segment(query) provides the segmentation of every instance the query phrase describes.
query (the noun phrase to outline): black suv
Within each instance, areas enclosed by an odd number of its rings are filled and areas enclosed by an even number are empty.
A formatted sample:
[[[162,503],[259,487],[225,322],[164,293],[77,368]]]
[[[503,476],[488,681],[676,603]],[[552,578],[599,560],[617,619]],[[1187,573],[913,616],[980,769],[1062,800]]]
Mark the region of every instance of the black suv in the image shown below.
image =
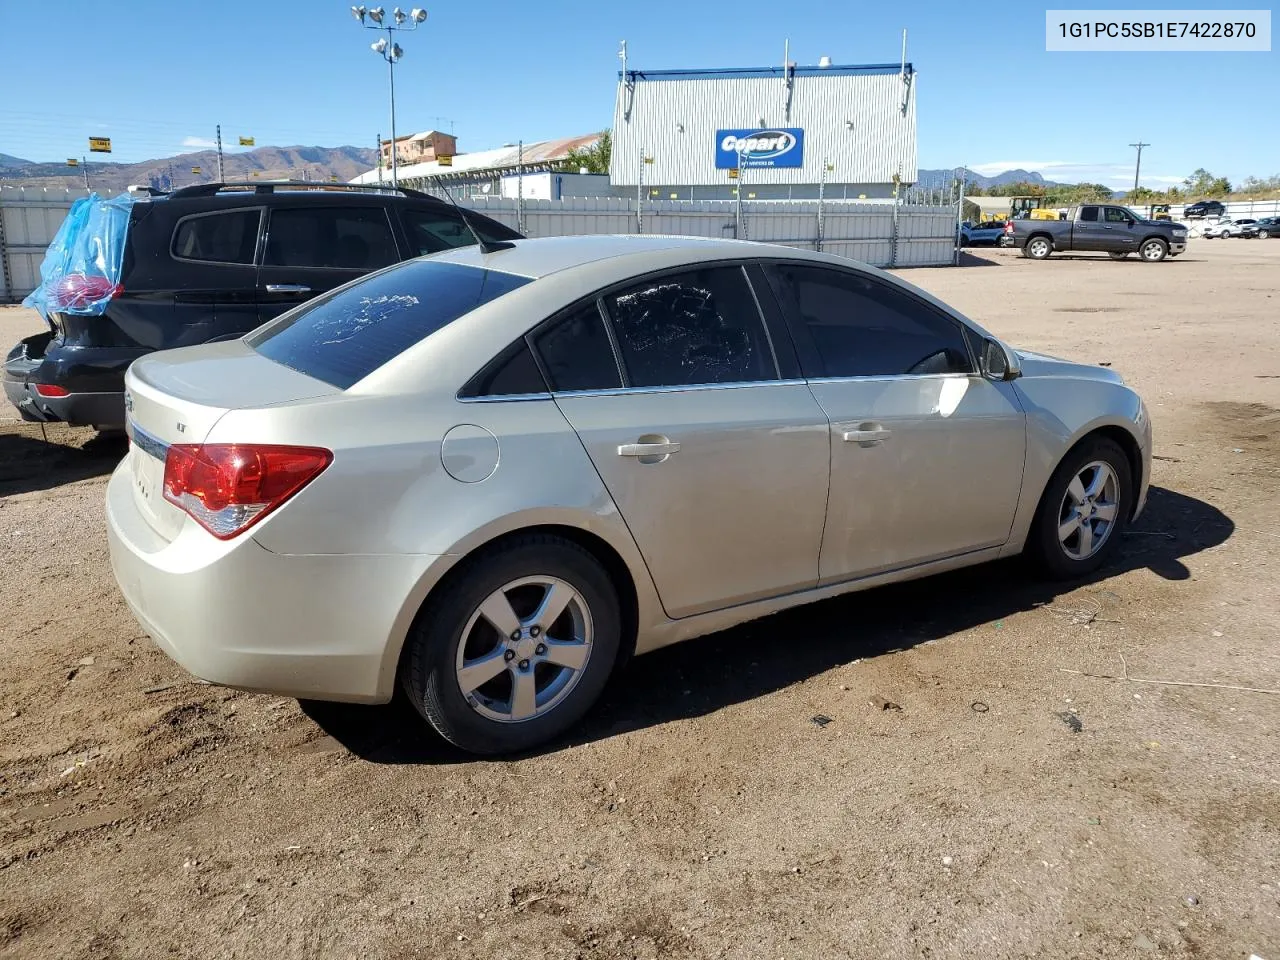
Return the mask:
[[[1225,215],[1225,206],[1219,201],[1200,201],[1184,207],[1183,218],[1197,218],[1220,217]]]
[[[109,429],[124,425],[123,380],[130,362],[151,351],[237,338],[305,300],[385,265],[476,242],[468,222],[485,242],[519,239],[519,234],[482,214],[462,210],[445,201],[410,189],[294,182],[263,184],[204,183],[163,194],[152,190],[129,206],[119,281],[76,273],[60,278],[43,312],[51,330],[22,340],[9,353],[3,367],[4,391],[26,421],[60,421]],[[106,304],[97,316],[74,311],[88,300]],[[111,238],[88,238],[107,246]]]

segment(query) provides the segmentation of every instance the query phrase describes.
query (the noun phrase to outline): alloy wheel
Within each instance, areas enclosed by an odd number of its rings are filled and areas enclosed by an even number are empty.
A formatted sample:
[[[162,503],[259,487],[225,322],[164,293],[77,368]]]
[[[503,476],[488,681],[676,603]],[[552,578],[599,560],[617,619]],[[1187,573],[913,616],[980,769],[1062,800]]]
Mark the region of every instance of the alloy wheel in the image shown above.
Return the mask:
[[[1145,244],[1142,249],[1142,254],[1143,258],[1149,261],[1157,261],[1163,258],[1164,254],[1164,249],[1162,244],[1158,241],[1153,240]]]
[[[1120,484],[1115,470],[1105,461],[1093,461],[1083,467],[1070,482],[1059,509],[1058,522],[1058,539],[1064,553],[1072,560],[1087,560],[1098,552],[1109,538],[1117,522],[1120,507],[1119,500]]]
[[[520,722],[544,715],[561,703],[582,678],[592,651],[593,626],[589,608],[582,594],[566,581],[550,576],[531,576],[512,581],[489,595],[465,624],[456,657],[455,676],[464,699],[480,715],[499,722]]]

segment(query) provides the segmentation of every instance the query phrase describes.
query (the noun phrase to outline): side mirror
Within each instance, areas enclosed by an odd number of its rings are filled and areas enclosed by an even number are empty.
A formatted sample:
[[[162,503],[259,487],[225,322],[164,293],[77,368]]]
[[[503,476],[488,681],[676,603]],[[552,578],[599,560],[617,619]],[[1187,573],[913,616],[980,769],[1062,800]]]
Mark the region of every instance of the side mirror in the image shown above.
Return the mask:
[[[995,339],[988,339],[983,346],[981,360],[982,373],[986,378],[996,381],[1011,381],[1021,376],[1020,362],[1016,353]]]

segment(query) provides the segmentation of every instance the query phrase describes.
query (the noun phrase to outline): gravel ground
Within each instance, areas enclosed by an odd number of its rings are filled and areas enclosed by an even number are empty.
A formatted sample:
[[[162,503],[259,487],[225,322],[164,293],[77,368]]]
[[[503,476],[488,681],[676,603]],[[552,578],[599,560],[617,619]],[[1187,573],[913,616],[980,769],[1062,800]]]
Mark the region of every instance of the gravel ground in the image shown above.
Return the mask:
[[[1157,458],[1150,504],[1112,568],[1074,589],[1041,585],[1012,562],[826,602],[637,659],[571,741],[519,759],[474,761],[443,746],[403,704],[363,709],[244,694],[194,683],[150,644],[124,607],[108,570],[101,507],[106,474],[123,451],[83,430],[0,423],[0,957],[209,957],[944,958],[1280,957],[1280,674],[1277,539],[1280,532],[1280,241],[1198,242],[1181,258],[1159,265],[1062,255],[1037,264],[1001,251],[972,251],[968,269],[923,269],[904,274],[1016,344],[1080,360],[1111,363],[1144,393],[1154,414]],[[32,312],[0,307],[0,345],[36,327]],[[1268,689],[1273,693],[1100,679],[1072,672]]]

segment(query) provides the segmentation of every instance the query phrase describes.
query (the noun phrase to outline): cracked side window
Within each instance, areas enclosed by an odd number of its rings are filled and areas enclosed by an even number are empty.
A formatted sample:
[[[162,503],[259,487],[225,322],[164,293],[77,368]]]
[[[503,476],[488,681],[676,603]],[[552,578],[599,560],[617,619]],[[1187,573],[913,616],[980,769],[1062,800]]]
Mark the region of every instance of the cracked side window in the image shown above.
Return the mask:
[[[756,302],[740,266],[727,266],[696,270],[646,281],[605,299],[631,387],[681,386],[768,381],[778,379],[775,362]]]

